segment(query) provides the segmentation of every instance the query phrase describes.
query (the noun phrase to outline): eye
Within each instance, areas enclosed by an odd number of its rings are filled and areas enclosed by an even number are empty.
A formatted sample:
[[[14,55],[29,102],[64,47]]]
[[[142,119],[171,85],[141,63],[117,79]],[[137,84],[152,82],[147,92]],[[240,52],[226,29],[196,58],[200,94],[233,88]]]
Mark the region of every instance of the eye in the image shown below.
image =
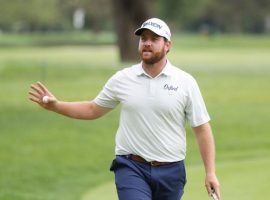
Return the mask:
[[[159,37],[153,37],[152,41],[153,40],[154,41],[158,41],[159,39]]]
[[[146,41],[146,38],[145,37],[141,37],[141,41]]]

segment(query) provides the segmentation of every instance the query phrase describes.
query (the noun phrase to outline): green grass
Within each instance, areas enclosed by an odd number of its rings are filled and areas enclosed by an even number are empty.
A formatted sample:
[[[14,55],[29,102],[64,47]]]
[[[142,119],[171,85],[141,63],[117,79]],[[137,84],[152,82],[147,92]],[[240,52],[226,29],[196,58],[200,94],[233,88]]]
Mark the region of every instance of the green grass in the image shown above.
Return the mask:
[[[88,31],[70,31],[68,32],[44,32],[22,33],[0,33],[0,46],[7,47],[33,46],[38,46],[43,45],[41,46],[72,45],[96,45],[113,44],[115,40],[115,35],[110,32],[103,32],[95,33]]]
[[[110,76],[126,64],[119,63],[116,47],[112,46],[83,46],[23,47],[16,48],[0,48],[0,200],[35,200],[39,199],[54,200],[65,199],[63,200],[115,199],[115,194],[113,182],[113,175],[108,169],[114,154],[114,137],[118,124],[119,108],[100,119],[93,121],[82,121],[69,119],[43,110],[27,100],[27,93],[30,84],[39,80],[43,81],[58,98],[71,101],[93,99]],[[180,36],[175,39],[175,47],[169,54],[170,61],[193,75],[199,83],[212,119],[211,123],[215,134],[217,149],[217,172],[221,182],[223,199],[242,200],[264,199],[270,195],[270,191],[266,188],[270,179],[269,167],[270,143],[269,129],[270,111],[270,61],[269,56],[270,52],[269,37],[237,36],[216,36],[210,40],[197,36]],[[183,200],[208,199],[204,186],[204,175],[203,168],[194,137],[189,128],[187,135],[188,141],[187,164],[188,182]]]
[[[222,183],[222,193],[223,199],[238,199],[251,200],[263,198],[264,196],[269,194],[267,191],[269,180],[269,174],[266,175],[265,173],[270,165],[270,160],[266,158],[259,159],[250,159],[236,162],[224,162],[218,163],[217,168],[218,166],[220,176],[220,180]],[[185,190],[184,195],[182,199],[185,200],[199,199],[206,200],[208,199],[203,187],[204,173],[202,167],[199,165],[191,165],[188,168],[187,176],[188,174],[188,181]],[[108,182],[97,187],[84,193],[82,197],[82,200],[100,199],[103,200],[109,199],[113,200],[117,200],[117,194],[115,188],[114,181]],[[254,181],[259,181],[259,186],[257,182],[254,186]],[[254,169],[260,169],[254,173]]]

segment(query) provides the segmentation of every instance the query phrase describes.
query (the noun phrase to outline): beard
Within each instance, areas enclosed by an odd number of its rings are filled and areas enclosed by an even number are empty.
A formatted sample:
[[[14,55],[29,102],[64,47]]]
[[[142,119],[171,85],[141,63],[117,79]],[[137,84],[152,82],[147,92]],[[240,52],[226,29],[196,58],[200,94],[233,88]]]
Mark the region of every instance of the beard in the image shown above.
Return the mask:
[[[146,49],[139,50],[140,55],[141,59],[145,64],[152,65],[158,62],[163,58],[165,57],[166,53],[164,47],[159,51],[155,52],[154,52],[151,50],[144,50]],[[146,52],[152,55],[149,55],[145,56],[144,53]]]

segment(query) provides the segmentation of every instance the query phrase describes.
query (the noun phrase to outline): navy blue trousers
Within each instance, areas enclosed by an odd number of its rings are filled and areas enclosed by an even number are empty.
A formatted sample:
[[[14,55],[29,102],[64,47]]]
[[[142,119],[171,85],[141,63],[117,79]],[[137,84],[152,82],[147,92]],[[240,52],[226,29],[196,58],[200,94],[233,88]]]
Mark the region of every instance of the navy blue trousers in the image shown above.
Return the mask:
[[[180,200],[183,194],[184,188],[186,181],[186,175],[184,161],[175,162],[167,165],[157,166],[152,166],[149,164],[136,161],[132,160],[127,156],[116,156],[116,159],[113,160],[110,170],[115,172],[115,182],[117,190],[119,200]]]

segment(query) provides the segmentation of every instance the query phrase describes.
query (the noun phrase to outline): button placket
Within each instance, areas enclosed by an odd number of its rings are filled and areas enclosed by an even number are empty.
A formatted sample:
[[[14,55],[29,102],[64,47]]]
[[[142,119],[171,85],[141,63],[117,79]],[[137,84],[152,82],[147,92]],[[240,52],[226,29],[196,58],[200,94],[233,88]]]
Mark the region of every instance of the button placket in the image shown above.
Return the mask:
[[[150,95],[153,96],[155,91],[154,84],[154,80],[152,79],[150,79]]]
[[[156,91],[155,79],[151,79],[150,78],[149,89],[150,96],[154,96]]]

